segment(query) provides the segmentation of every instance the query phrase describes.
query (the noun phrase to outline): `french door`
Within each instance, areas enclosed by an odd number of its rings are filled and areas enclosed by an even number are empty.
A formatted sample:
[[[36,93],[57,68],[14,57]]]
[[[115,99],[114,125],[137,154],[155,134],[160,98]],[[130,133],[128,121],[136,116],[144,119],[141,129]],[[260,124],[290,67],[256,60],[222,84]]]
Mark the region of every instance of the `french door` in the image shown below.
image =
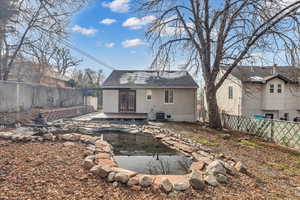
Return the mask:
[[[136,112],[136,91],[134,90],[119,90],[119,112],[127,113],[130,112]]]

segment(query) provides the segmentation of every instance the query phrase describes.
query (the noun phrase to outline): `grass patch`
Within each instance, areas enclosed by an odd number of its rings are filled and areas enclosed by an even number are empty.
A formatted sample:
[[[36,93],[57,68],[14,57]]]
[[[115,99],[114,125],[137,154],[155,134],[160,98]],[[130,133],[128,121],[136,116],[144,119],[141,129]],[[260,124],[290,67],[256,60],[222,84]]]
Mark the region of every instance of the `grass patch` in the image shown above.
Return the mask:
[[[273,162],[266,162],[266,164],[270,166],[278,169],[281,170],[291,176],[300,176],[300,169],[298,168],[291,168],[290,166],[286,166],[286,165]]]
[[[190,138],[192,139],[192,140],[200,144],[204,145],[208,145],[215,146],[220,145],[218,143],[214,142],[210,142],[209,140],[200,138],[194,136]]]
[[[253,148],[257,148],[261,146],[254,141],[248,140],[241,140],[241,141],[237,143],[240,145],[245,146]]]
[[[267,165],[273,167],[277,168],[278,169],[283,170],[287,167],[282,164],[277,163],[273,162],[266,162]]]
[[[285,169],[284,172],[285,172],[291,176],[300,176],[300,169]]]

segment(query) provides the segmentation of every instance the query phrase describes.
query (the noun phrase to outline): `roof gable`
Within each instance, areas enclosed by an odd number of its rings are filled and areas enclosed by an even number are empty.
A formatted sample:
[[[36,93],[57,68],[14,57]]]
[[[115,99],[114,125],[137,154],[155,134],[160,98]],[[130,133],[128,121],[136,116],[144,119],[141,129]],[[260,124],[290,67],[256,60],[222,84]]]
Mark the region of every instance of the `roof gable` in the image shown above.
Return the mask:
[[[268,66],[270,67],[247,66],[239,66],[235,68],[234,68],[230,75],[232,75],[244,82],[264,83],[275,78],[278,78],[286,82],[291,83],[297,83],[299,82],[300,74],[300,68],[286,66],[286,67],[282,66],[278,67]]]
[[[103,88],[129,88],[127,87],[134,88],[162,88],[166,87],[185,88],[198,88],[198,85],[187,71],[161,71],[139,70],[114,70],[106,80],[103,84]]]
[[[276,75],[275,75],[268,77],[265,78],[265,82],[267,82],[277,78],[285,82],[285,83],[292,82],[291,80],[284,76],[279,74],[278,74]]]

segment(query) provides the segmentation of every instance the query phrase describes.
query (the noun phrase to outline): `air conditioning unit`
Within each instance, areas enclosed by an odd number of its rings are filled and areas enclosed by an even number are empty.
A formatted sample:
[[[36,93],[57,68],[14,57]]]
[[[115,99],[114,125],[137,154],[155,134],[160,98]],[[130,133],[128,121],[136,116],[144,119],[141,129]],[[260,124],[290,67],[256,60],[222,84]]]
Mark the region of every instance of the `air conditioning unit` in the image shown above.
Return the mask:
[[[164,121],[165,119],[165,113],[163,112],[157,112],[156,115],[156,120],[159,121]]]

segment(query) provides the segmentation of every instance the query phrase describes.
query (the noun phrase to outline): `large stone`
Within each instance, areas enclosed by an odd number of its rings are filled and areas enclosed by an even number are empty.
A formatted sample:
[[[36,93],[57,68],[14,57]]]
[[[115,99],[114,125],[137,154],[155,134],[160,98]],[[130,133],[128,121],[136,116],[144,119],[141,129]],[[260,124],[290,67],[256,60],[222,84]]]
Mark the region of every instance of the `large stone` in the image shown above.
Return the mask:
[[[126,183],[128,182],[129,178],[128,174],[124,173],[117,173],[114,178],[114,180],[125,184]]]
[[[226,162],[223,162],[223,164],[225,168],[227,173],[233,176],[237,175],[237,170],[235,169],[236,168]]]
[[[218,182],[222,184],[227,184],[228,183],[228,179],[225,175],[221,174],[216,174],[215,177]]]
[[[155,138],[160,139],[164,138],[165,136],[165,134],[159,134],[155,136]]]
[[[221,135],[222,139],[226,140],[230,139],[231,135],[229,134],[223,134]]]
[[[100,178],[104,178],[108,176],[108,174],[113,170],[108,166],[95,165],[95,166],[90,169],[90,170],[93,174],[102,177]]]
[[[174,146],[175,146],[181,150],[188,153],[192,153],[194,151],[193,148],[187,145],[180,143],[175,143]]]
[[[152,176],[146,175],[142,175],[139,179],[139,184],[144,187],[150,187],[148,186],[152,185],[153,181],[154,180]]]
[[[94,165],[94,156],[87,156],[84,160],[83,167],[86,169],[91,169]]]
[[[178,191],[182,191],[187,190],[190,186],[189,182],[185,181],[181,182],[178,182],[174,184],[174,190]]]
[[[80,140],[81,141],[84,143],[91,144],[96,144],[96,141],[100,139],[97,137],[90,136],[86,135],[81,135]]]
[[[45,140],[55,141],[53,140],[55,140],[55,136],[51,133],[47,133],[49,134],[46,134],[43,136]]]
[[[96,164],[101,165],[102,166],[107,165],[111,167],[116,167],[117,165],[117,163],[110,159],[96,159]]]
[[[136,177],[132,177],[132,179],[131,177],[127,183],[128,186],[138,185],[139,183],[139,179]]]
[[[206,157],[194,152],[193,154],[192,152],[192,156],[193,156],[195,160],[203,162],[209,165],[211,162],[212,164],[212,160],[210,158]]]
[[[122,169],[124,168],[113,167],[113,171],[117,173],[126,173],[129,177],[133,177],[137,175],[139,173],[130,170]]]
[[[95,148],[96,152],[109,153],[112,151],[112,148],[110,144],[105,141],[101,140],[97,140],[95,143]]]
[[[10,139],[13,134],[14,133],[8,132],[4,132],[0,133],[0,138],[5,139]]]
[[[200,170],[204,169],[204,168],[206,164],[205,162],[201,161],[196,161],[198,162],[193,162],[190,168],[192,170]]]
[[[159,186],[162,191],[166,193],[168,193],[172,191],[173,187],[173,186],[169,179],[165,177],[164,177],[160,180],[160,184]]]
[[[207,182],[209,185],[216,186],[218,185],[218,182],[215,176],[210,174],[208,175],[204,178],[205,182]]]
[[[61,140],[72,141],[79,141],[81,136],[80,134],[62,134],[64,135],[60,135],[59,137]]]
[[[96,157],[96,159],[110,159],[111,155],[110,157],[110,154],[106,153],[99,153],[95,155]]]
[[[226,170],[223,165],[222,161],[218,160],[216,160],[214,161],[207,166],[207,173],[210,174],[214,175],[215,174],[224,174],[224,175],[226,174]]]
[[[66,147],[69,147],[74,146],[76,145],[72,142],[65,142],[62,144]]]
[[[205,184],[203,179],[202,174],[201,175],[198,171],[194,170],[193,170],[189,179],[189,181],[192,187],[196,190],[203,190],[205,188]]]
[[[109,182],[113,182],[114,180],[114,178],[116,174],[115,172],[111,172],[109,173],[107,178]]]
[[[118,187],[119,183],[116,181],[115,182],[114,181],[112,185],[114,188]]]
[[[247,170],[244,164],[240,161],[235,164],[235,169],[240,172],[243,173],[247,173]]]

